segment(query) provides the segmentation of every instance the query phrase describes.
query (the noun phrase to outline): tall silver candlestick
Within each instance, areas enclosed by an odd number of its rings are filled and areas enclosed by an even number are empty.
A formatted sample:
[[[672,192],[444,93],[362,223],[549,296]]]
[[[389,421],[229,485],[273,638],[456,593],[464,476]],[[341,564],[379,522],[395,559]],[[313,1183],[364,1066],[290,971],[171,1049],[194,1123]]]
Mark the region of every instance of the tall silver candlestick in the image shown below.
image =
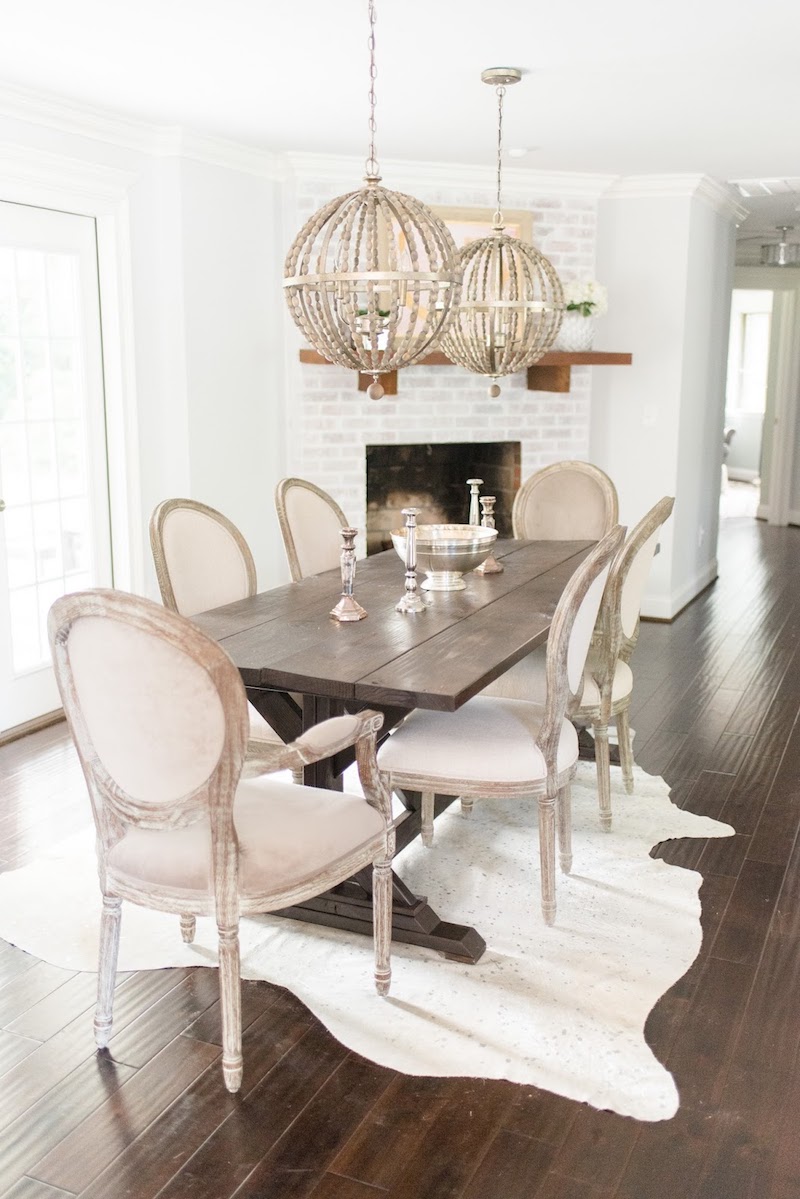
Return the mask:
[[[467,484],[470,488],[470,500],[468,524],[476,526],[480,524],[479,497],[479,486],[483,484],[483,479],[474,478],[467,480]]]
[[[494,508],[496,503],[496,497],[486,495],[479,497],[482,511],[481,526],[489,528],[495,528]],[[488,574],[504,572],[504,566],[497,560],[492,552],[476,569],[474,573]]]
[[[342,593],[341,598],[330,614],[336,620],[342,622],[358,621],[365,618],[368,614],[364,608],[356,601],[353,594],[356,565],[356,556],[354,541],[358,530],[354,528],[343,528],[341,532],[343,546],[340,559],[341,563]]]
[[[402,513],[406,518],[405,593],[396,606],[396,611],[403,614],[426,612],[427,604],[418,591],[416,575],[416,518],[420,510],[414,507],[403,509]]]

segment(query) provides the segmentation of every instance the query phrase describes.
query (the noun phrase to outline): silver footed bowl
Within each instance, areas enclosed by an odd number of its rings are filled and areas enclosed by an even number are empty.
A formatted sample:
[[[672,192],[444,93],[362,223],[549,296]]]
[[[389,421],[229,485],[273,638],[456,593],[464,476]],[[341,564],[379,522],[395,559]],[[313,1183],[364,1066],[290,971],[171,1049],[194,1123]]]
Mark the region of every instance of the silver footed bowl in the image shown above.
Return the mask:
[[[423,589],[431,591],[451,591],[465,589],[465,584],[462,575],[473,570],[487,558],[497,537],[497,530],[474,525],[456,524],[435,524],[417,526],[416,548],[417,568],[425,572],[428,577],[420,584]],[[391,531],[392,542],[397,553],[404,563],[406,558],[406,528]]]

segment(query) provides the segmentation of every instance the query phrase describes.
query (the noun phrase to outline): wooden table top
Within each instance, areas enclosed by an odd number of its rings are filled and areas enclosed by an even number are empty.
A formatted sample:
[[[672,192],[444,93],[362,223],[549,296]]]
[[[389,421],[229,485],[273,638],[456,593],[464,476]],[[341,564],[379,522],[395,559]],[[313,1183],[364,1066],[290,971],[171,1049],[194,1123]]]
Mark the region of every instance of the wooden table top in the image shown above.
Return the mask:
[[[274,589],[191,618],[223,646],[239,669],[246,686],[362,701],[371,704],[453,711],[546,639],[554,610],[566,582],[595,543],[586,541],[541,541],[497,540],[495,554],[506,568],[500,575],[465,575],[465,591],[424,593],[432,601],[426,614],[402,616],[393,609],[404,590],[404,565],[393,549],[358,562],[354,593],[369,615],[360,622],[338,623],[328,616],[342,592],[338,569]]]

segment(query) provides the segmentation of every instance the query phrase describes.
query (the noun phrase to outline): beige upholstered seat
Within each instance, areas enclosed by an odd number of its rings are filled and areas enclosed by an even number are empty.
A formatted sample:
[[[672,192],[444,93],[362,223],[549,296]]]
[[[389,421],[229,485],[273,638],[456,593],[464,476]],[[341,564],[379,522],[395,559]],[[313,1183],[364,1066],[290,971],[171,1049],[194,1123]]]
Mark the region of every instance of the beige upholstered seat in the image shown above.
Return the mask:
[[[422,791],[422,838],[428,846],[433,840],[433,808],[435,793],[460,795],[465,812],[471,809],[474,798],[538,798],[539,840],[543,916],[549,924],[555,919],[555,824],[558,817],[561,868],[567,873],[571,868],[569,786],[578,758],[577,732],[565,716],[568,703],[580,689],[584,666],[610,563],[621,542],[624,531],[618,527],[608,534],[576,571],[564,591],[553,618],[546,653],[546,695],[511,700],[478,695],[453,714],[415,710],[381,747],[378,763],[390,786]]]
[[[595,744],[601,826],[606,829],[611,828],[610,770],[607,726],[616,723],[624,785],[629,793],[633,790],[633,759],[629,719],[634,677],[629,661],[637,639],[642,598],[661,527],[671,514],[675,499],[666,496],[636,525],[612,562],[595,632],[586,663],[580,700],[570,708],[571,719],[584,726],[592,725]],[[529,696],[543,702],[546,693],[545,654],[540,649],[523,659],[484,690],[481,695],[511,699]]]
[[[255,564],[249,546],[238,528],[220,512],[197,501],[179,498],[162,501],[155,509],[150,520],[150,539],[162,601],[167,608],[188,617],[254,595],[257,589]],[[250,737],[283,744],[279,736],[253,706],[249,705]]]
[[[298,478],[284,478],[277,485],[275,495],[276,509],[293,582],[339,567],[342,544],[340,530],[349,526],[346,516],[330,495],[312,483]]]
[[[616,524],[618,517],[618,500],[614,484],[604,472],[590,464],[577,461],[566,461],[550,465],[536,472],[523,483],[515,497],[512,512],[513,534],[519,538],[550,540],[599,540]]]
[[[59,689],[87,783],[97,829],[98,868],[103,901],[95,1036],[99,1047],[109,1044],[122,900],[180,915],[184,940],[193,940],[196,915],[213,916],[218,926],[224,1078],[229,1091],[238,1090],[242,1071],[238,924],[240,915],[281,909],[317,895],[372,864],[377,990],[386,995],[390,980],[391,869],[394,842],[390,796],[381,780],[375,757],[375,739],[384,717],[372,711],[328,720],[290,745],[264,744],[261,758],[245,757],[248,740],[247,701],[238,671],[222,649],[186,619],[149,601],[120,592],[92,591],[63,596],[50,609],[49,631]],[[325,758],[355,743],[364,797],[283,783],[263,775]]]

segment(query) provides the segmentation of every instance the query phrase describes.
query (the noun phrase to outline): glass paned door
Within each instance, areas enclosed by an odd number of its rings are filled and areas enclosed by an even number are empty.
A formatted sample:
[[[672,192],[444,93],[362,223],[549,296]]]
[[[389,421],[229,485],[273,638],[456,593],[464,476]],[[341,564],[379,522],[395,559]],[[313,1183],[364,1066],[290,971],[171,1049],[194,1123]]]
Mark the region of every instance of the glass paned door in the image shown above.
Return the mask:
[[[112,585],[106,444],[95,223],[92,218],[0,201],[0,733],[59,707],[60,703],[51,667],[46,625],[49,606],[62,594],[91,586]]]

